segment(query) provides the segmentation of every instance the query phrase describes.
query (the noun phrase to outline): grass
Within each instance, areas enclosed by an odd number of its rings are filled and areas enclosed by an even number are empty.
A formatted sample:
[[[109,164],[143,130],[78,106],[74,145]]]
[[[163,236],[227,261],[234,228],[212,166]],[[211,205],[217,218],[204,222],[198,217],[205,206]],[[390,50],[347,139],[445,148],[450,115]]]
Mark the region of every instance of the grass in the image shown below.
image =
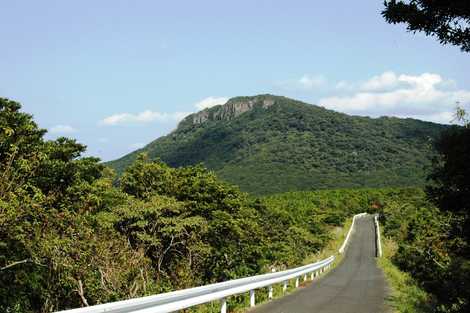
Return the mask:
[[[331,229],[331,232],[333,239],[329,241],[327,245],[320,251],[307,257],[302,263],[307,264],[313,263],[324,259],[334,255],[336,256],[335,260],[329,270],[326,270],[320,277],[338,265],[343,260],[343,255],[338,253],[338,251],[344,240],[352,222],[351,218],[345,222],[344,227],[335,227]],[[230,297],[227,302],[228,312],[239,313],[247,312],[250,308],[249,293],[239,295]],[[185,310],[185,312],[204,313],[213,313],[220,312],[220,301],[216,301]],[[273,286],[273,299],[279,298],[295,291],[295,280],[290,280],[285,293],[282,289],[282,284],[277,284]],[[257,306],[269,301],[268,296],[268,287],[258,289],[255,291],[256,303]],[[309,274],[306,283],[301,276],[299,288],[303,287],[311,283],[310,276]],[[314,281],[318,279],[317,276]]]
[[[328,242],[328,244],[321,250],[317,253],[310,256],[304,261],[304,264],[309,264],[321,260],[325,259],[335,254],[335,259],[331,266],[330,270],[335,267],[341,262],[343,258],[343,254],[337,253],[342,244],[352,223],[352,218],[348,218],[342,227],[336,227],[331,230],[332,235],[334,238]]]
[[[393,264],[392,259],[397,249],[397,244],[393,241],[382,236],[383,257],[378,259],[377,264],[383,271],[391,289],[391,294],[387,299],[387,303],[392,309],[394,313],[418,313],[431,312],[431,309],[429,296],[425,291],[420,288],[409,274],[401,271],[397,266]]]

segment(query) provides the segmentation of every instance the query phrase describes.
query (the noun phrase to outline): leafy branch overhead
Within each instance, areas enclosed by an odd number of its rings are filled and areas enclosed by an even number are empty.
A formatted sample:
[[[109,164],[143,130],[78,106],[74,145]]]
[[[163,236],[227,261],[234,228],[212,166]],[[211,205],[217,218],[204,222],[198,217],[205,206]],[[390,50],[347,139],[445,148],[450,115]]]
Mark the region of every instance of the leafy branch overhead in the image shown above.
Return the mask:
[[[393,24],[403,23],[407,25],[407,30],[413,32],[424,32],[427,36],[436,36],[441,44],[449,44],[457,46],[464,52],[470,52],[470,2],[467,0],[414,0],[407,1],[387,0],[384,3],[385,9],[381,12],[386,21]]]

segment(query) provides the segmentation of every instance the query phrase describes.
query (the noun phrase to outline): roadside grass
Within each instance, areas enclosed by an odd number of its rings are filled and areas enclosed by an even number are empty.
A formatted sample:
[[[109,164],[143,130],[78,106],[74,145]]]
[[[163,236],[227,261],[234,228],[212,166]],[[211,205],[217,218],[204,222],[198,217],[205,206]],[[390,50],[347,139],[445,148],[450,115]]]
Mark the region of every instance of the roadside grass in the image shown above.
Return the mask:
[[[337,266],[343,259],[343,255],[338,252],[352,223],[352,218],[348,218],[342,227],[332,227],[330,231],[332,238],[324,248],[318,252],[308,256],[302,263],[304,265],[316,262],[335,255],[335,260],[329,270],[327,270],[322,274],[314,278],[314,281],[310,280],[310,275],[307,276],[307,281],[304,281],[303,277],[300,278],[299,289],[313,283]],[[240,295],[229,297],[227,300],[227,311],[234,313],[241,313],[249,311],[250,307],[249,292]],[[220,301],[216,301],[201,305],[186,310],[183,312],[202,313],[213,313],[220,312]],[[273,285],[273,299],[275,299],[290,294],[299,288],[295,288],[295,280],[293,279],[288,282],[287,290],[284,292],[282,288],[282,284]],[[256,306],[260,305],[269,301],[268,296],[268,288],[266,287],[255,290]]]
[[[432,311],[429,295],[425,291],[420,288],[409,274],[400,270],[392,261],[393,256],[397,250],[397,244],[392,240],[382,236],[383,257],[377,259],[378,266],[382,269],[391,289],[391,293],[386,301],[393,313],[423,313]]]
[[[337,252],[338,251],[345,239],[350,227],[352,223],[352,218],[348,218],[342,227],[334,227],[330,232],[333,237],[324,248],[317,253],[311,255],[305,259],[303,263],[307,264],[322,260],[327,258],[335,254],[335,259],[331,267],[328,271],[329,271],[336,267],[343,259],[344,255]]]

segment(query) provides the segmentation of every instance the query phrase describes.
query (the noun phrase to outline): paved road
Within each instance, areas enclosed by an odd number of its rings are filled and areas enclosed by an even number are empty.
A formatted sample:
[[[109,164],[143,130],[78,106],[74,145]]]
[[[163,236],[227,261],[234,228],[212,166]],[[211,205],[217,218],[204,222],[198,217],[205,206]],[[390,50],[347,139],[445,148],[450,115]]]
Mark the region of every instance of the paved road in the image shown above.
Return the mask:
[[[375,313],[386,312],[384,301],[386,296],[386,285],[383,274],[376,265],[375,258],[375,235],[374,224],[372,215],[367,215],[356,220],[357,224],[346,252],[345,258],[341,264],[323,277],[287,296],[272,301],[254,308],[250,313],[366,313]]]

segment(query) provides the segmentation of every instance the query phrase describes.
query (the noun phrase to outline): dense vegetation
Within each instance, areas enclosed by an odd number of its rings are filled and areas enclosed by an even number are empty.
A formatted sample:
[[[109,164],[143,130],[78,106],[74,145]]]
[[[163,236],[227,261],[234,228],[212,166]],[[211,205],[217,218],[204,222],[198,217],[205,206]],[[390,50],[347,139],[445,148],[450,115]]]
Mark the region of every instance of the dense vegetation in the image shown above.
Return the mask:
[[[382,214],[385,236],[394,240],[398,247],[392,261],[402,270],[410,274],[421,288],[430,296],[419,303],[415,303],[414,308],[411,312],[470,312],[470,248],[469,241],[470,233],[469,229],[470,225],[469,205],[470,197],[470,174],[468,165],[470,161],[470,129],[468,125],[463,128],[453,128],[447,131],[437,142],[438,158],[436,158],[430,184],[425,193],[421,192],[409,193],[396,198],[388,197],[379,210]]]
[[[437,141],[432,183],[425,192],[421,189],[351,189],[289,192],[257,199],[218,179],[215,174],[200,165],[174,168],[142,154],[122,173],[117,185],[113,171],[101,164],[97,158],[81,157],[86,148],[74,140],[65,138],[49,141],[43,139],[45,132],[36,125],[31,116],[20,111],[19,103],[0,98],[0,311],[5,312],[47,312],[151,294],[249,275],[266,271],[273,266],[280,269],[300,264],[327,244],[335,228],[343,224],[346,218],[361,211],[380,212],[386,238],[394,240],[399,245],[391,261],[400,269],[407,272],[428,295],[415,303],[417,312],[463,312],[468,310],[470,272],[468,203],[470,194],[468,165],[470,128],[451,128]]]
[[[449,44],[457,46],[464,52],[470,52],[470,3],[465,0],[447,0],[443,1],[423,0],[384,0],[385,9],[381,12],[387,22],[395,24],[402,23],[406,24],[408,32],[422,32],[428,36],[435,36],[441,44]]]
[[[85,147],[74,140],[65,138],[49,141],[43,139],[45,131],[37,127],[31,116],[20,111],[19,103],[5,99],[0,100],[0,312],[47,312],[163,292],[267,271],[270,266],[284,268],[302,263],[306,257],[324,247],[330,238],[330,230],[343,222],[346,216],[358,210],[359,206],[349,207],[350,198],[341,198],[342,193],[316,195],[298,202],[299,210],[284,201],[290,197],[281,196],[264,201],[256,199],[221,181],[211,172],[200,166],[172,168],[159,161],[151,161],[143,154],[121,175],[119,186],[112,185],[115,178],[111,170],[92,157],[81,157]]]
[[[223,106],[217,106],[189,116],[181,122],[177,130],[166,136],[159,138],[140,150],[108,164],[119,172],[134,161],[139,152],[146,151],[151,158],[158,158],[174,167],[192,165],[202,163],[223,179],[239,186],[242,190],[255,194],[265,194],[297,190],[307,190],[325,188],[424,186],[426,177],[429,171],[433,154],[432,142],[446,126],[417,120],[384,117],[375,119],[364,117],[350,116],[283,97],[266,95],[262,96],[233,98]],[[233,110],[234,105],[254,103],[252,109],[240,114]],[[199,116],[208,117],[203,123],[195,122]],[[269,107],[262,106],[265,101],[272,101]]]

